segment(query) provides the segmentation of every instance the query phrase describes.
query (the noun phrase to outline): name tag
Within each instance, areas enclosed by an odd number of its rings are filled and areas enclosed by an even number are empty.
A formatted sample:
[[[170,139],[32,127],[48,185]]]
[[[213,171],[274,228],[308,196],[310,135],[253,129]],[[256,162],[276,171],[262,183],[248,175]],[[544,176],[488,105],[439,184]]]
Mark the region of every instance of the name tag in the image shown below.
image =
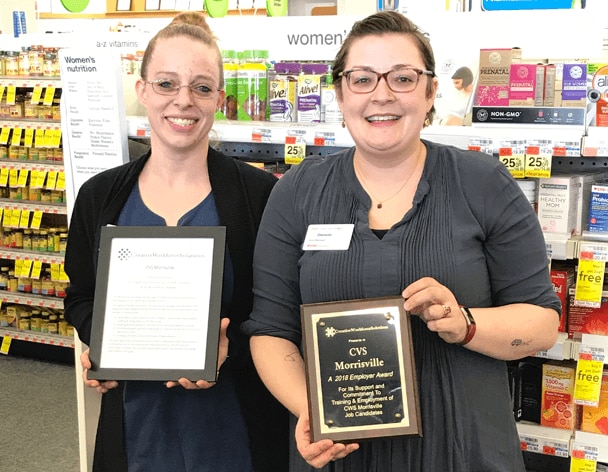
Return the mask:
[[[348,224],[328,225],[321,224],[317,225],[309,225],[303,246],[303,250],[348,250],[354,228],[354,224]]]

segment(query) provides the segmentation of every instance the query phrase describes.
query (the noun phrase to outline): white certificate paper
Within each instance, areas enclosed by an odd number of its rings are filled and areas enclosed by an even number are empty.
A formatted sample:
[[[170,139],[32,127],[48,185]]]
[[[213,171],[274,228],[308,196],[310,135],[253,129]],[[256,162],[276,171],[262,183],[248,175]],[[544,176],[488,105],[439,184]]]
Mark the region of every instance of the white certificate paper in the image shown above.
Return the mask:
[[[180,377],[214,380],[216,368],[224,252],[225,227],[106,227],[102,233],[91,341],[91,359],[95,378],[103,377],[108,380],[176,380]]]

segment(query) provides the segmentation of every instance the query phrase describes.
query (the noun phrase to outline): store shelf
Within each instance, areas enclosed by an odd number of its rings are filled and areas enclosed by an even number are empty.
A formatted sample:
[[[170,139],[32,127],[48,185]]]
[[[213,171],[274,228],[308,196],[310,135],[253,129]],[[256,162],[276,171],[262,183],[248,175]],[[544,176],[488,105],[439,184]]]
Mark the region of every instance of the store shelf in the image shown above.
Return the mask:
[[[582,152],[583,156],[595,157],[602,156],[608,156],[608,127],[588,127],[587,134],[582,141]]]
[[[18,210],[40,211],[44,213],[53,214],[67,215],[67,206],[64,204],[54,204],[38,202],[19,201],[7,199],[0,199],[0,207],[7,209]]]
[[[583,452],[586,459],[594,460],[598,462],[608,462],[608,435],[603,435],[592,433],[576,431],[572,442],[571,453],[573,456]]]
[[[12,328],[0,327],[0,337],[9,337],[14,340],[22,341],[61,347],[74,348],[75,345],[74,338],[66,336],[46,333],[40,333]]]
[[[553,456],[565,458],[569,457],[572,437],[572,431],[542,426],[533,423],[523,422],[518,422],[517,426],[522,450],[532,452]]]
[[[24,77],[0,76],[0,86],[11,86],[27,88],[42,87],[61,87],[61,79],[58,77]]]
[[[535,357],[554,360],[565,360],[572,359],[572,340],[569,340],[567,333],[560,332],[558,334],[558,338],[555,344],[550,349],[542,351],[536,353]]]
[[[39,261],[43,263],[54,264],[64,264],[64,256],[57,253],[24,251],[24,250],[4,248],[0,248],[0,259],[17,260],[28,260]]]
[[[28,294],[17,292],[0,292],[0,300],[4,303],[11,303],[23,305],[43,307],[62,310],[64,308],[63,299],[58,297],[50,297]]]
[[[63,162],[50,161],[46,160],[40,161],[18,160],[10,159],[12,160],[4,159],[0,159],[0,168],[31,170],[50,172],[50,171],[61,172],[63,171]]]

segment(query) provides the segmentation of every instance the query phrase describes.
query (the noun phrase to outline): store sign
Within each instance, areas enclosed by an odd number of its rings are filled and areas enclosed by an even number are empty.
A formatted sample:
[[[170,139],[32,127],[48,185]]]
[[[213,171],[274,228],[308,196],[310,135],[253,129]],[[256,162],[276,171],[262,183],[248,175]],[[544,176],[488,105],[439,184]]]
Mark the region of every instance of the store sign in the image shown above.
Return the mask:
[[[572,0],[482,0],[482,6],[483,10],[497,11],[500,10],[527,10],[550,9],[567,9],[584,8],[586,3],[585,0],[574,1]]]

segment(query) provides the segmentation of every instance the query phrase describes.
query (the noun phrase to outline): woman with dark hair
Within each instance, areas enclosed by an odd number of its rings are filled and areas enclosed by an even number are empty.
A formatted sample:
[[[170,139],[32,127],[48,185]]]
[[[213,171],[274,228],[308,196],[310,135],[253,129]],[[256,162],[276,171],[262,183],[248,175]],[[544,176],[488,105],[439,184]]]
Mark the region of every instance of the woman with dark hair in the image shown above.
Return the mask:
[[[409,20],[397,12],[381,12],[356,22],[335,59],[333,75],[339,105],[356,146],[326,158],[308,157],[274,186],[262,219],[254,257],[254,310],[243,327],[251,337],[252,355],[263,382],[293,415],[294,441],[289,472],[305,472],[314,468],[335,472],[524,472],[524,466],[512,408],[505,360],[525,357],[552,346],[556,340],[560,305],[550,283],[544,239],[535,212],[504,165],[491,156],[421,139],[421,130],[432,121],[437,84],[432,48],[426,36]],[[302,346],[301,305],[401,295],[405,310],[410,313],[420,408],[422,436],[398,436],[345,444],[323,439],[312,443]],[[314,250],[303,244],[308,232],[325,239],[327,250]],[[349,235],[348,245],[331,238],[333,227]]]

